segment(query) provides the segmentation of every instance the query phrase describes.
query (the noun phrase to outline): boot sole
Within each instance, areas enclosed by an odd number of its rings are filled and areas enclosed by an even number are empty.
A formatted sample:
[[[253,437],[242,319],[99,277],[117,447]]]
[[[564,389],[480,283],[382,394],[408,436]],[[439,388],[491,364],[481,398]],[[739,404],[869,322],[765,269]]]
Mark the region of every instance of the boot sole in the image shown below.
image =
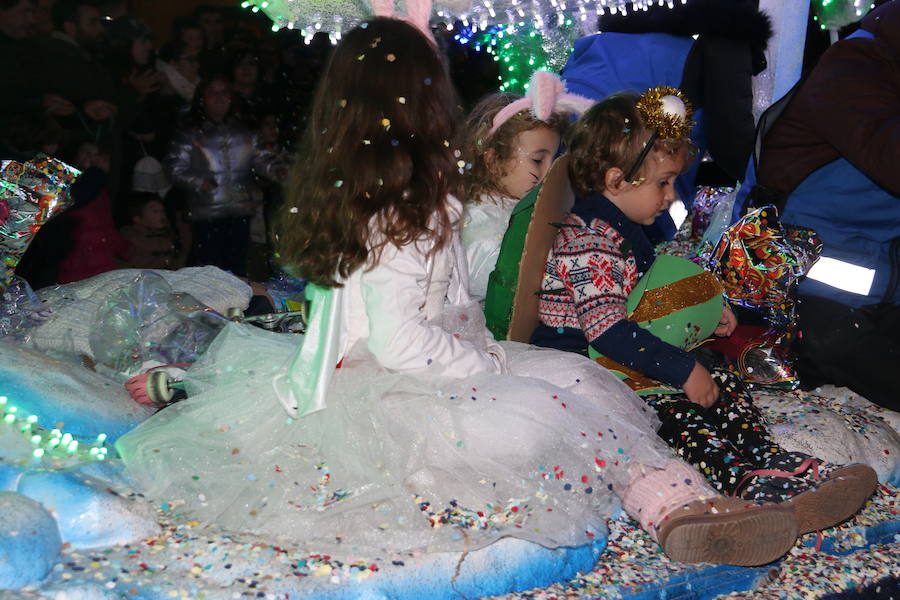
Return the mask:
[[[832,527],[852,517],[864,504],[874,491],[877,484],[877,473],[866,465],[851,465],[836,470],[816,489],[801,493],[785,502],[793,506],[798,524],[799,534],[804,534]]]
[[[724,512],[715,514],[692,515],[679,518],[670,524],[665,538],[660,540],[660,544],[669,558],[678,562],[689,563],[707,562],[743,566],[756,566],[773,562],[785,554],[793,547],[798,535],[797,521],[791,506],[769,504],[736,512]]]

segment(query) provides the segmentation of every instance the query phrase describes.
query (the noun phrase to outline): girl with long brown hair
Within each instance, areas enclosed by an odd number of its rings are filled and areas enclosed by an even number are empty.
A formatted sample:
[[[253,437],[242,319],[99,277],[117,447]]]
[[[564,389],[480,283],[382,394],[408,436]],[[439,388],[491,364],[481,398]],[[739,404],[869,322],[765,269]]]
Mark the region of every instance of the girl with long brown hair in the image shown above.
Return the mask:
[[[389,243],[400,247],[421,238],[434,242],[434,251],[444,246],[450,234],[450,215],[446,197],[457,190],[459,174],[450,141],[454,139],[458,117],[454,91],[439,57],[430,47],[422,48],[422,35],[413,27],[401,27],[393,19],[378,19],[348,34],[336,51],[324,85],[319,86],[297,163],[288,186],[287,198],[277,231],[282,262],[295,268],[304,278],[330,288],[364,264],[377,262],[381,248]],[[379,242],[370,243],[377,230]]]

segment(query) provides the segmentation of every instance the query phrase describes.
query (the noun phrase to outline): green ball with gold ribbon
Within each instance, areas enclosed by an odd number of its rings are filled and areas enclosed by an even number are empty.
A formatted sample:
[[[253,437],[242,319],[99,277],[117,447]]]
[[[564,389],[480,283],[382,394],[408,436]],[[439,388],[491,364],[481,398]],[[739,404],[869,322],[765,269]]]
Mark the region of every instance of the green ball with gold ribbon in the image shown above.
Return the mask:
[[[699,266],[685,259],[667,255],[659,255],[634,288],[627,298],[627,318],[665,342],[685,350],[692,350],[713,334],[721,319],[724,303],[722,295],[723,288],[715,275],[704,270]],[[589,346],[589,356],[615,373],[639,394],[676,393],[681,390],[657,382],[604,356]]]

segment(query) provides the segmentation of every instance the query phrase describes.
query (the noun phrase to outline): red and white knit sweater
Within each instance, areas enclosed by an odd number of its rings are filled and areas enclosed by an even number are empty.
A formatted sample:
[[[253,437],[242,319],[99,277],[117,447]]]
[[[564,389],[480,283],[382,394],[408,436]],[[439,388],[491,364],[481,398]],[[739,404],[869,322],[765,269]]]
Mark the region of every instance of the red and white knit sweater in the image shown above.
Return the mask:
[[[592,342],[616,323],[627,316],[626,304],[628,295],[636,285],[638,278],[638,268],[633,254],[622,250],[627,243],[621,234],[608,223],[599,219],[592,219],[589,224],[572,212],[567,216],[550,252],[542,282],[542,293],[539,303],[539,317],[541,322],[550,327],[565,327],[582,329],[588,342]]]

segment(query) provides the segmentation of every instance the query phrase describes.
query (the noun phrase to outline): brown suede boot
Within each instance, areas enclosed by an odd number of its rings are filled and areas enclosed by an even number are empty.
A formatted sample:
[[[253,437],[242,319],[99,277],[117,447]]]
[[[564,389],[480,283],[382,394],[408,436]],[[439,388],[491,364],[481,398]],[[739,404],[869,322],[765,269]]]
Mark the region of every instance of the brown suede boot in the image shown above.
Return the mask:
[[[873,493],[878,482],[876,473],[869,465],[853,464],[834,468],[825,474],[821,480],[812,482],[815,486],[793,497],[786,502],[793,506],[798,523],[799,533],[804,534],[832,527],[852,517],[865,503]]]
[[[853,516],[864,504],[874,491],[877,484],[877,475],[871,467],[861,464],[841,466],[821,462],[812,457],[802,462],[799,467],[791,471],[778,469],[758,469],[747,474],[749,486],[742,486],[739,495],[747,500],[788,504],[794,508],[798,524],[798,530],[801,535],[835,526]]]
[[[672,560],[688,563],[709,562],[745,566],[755,566],[769,563],[786,554],[795,543],[798,533],[798,526],[792,507],[785,504],[758,504],[739,499],[720,496],[716,496],[703,500],[697,500],[669,512],[657,526],[657,538],[665,553]]]
[[[766,504],[719,495],[693,467],[681,461],[673,461],[660,468],[651,468],[638,464],[628,468],[632,479],[622,496],[624,508],[662,547],[667,556],[676,562],[705,562],[749,566],[761,565],[776,560],[795,544],[798,530],[793,508],[786,504]]]

